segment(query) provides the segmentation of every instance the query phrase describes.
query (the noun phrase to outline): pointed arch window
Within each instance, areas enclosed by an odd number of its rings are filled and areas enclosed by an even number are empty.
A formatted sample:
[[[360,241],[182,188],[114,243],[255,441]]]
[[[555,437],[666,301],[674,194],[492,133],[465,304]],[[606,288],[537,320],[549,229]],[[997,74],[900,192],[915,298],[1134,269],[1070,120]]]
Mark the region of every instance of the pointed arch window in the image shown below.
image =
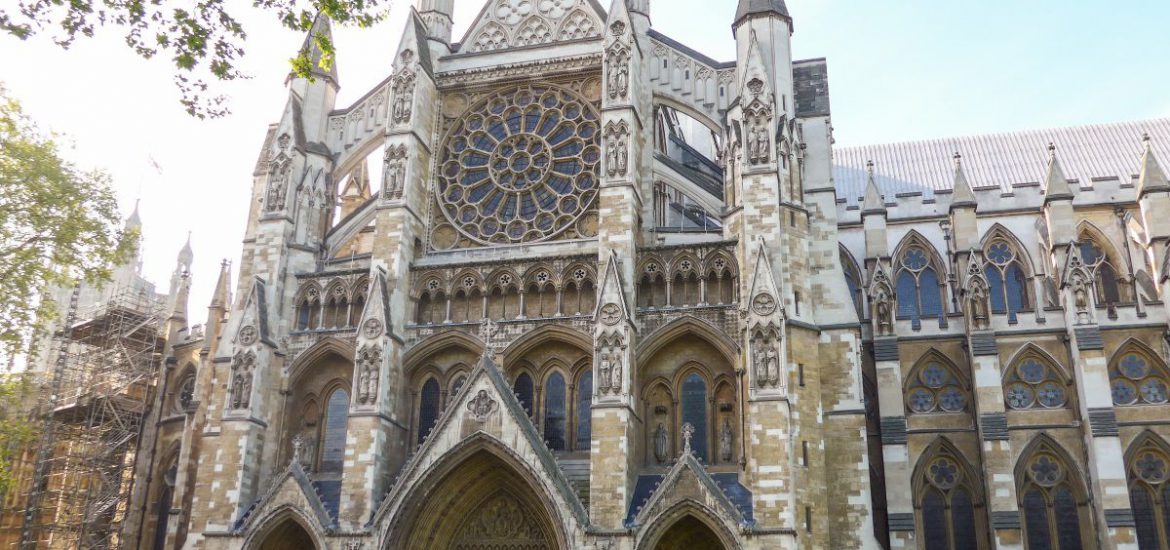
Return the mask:
[[[1088,233],[1083,233],[1079,245],[1079,251],[1086,267],[1092,271],[1094,278],[1094,289],[1098,304],[1111,307],[1123,301],[1123,286],[1120,281],[1115,262],[1106,253],[1104,248]]]
[[[851,300],[858,315],[859,319],[864,319],[864,314],[862,309],[863,299],[861,290],[862,286],[862,280],[856,264],[843,249],[840,252],[840,262],[842,266],[846,282],[847,287],[849,291]]]
[[[325,421],[323,427],[320,447],[321,453],[319,472],[325,474],[338,474],[342,473],[345,449],[349,402],[349,392],[342,388],[338,388],[331,393],[327,402]]]
[[[1145,404],[1160,405],[1170,402],[1170,377],[1164,364],[1152,354],[1134,349],[1123,351],[1114,359],[1109,368],[1112,395],[1114,404],[1121,406]]]
[[[1151,435],[1144,435],[1135,442],[1135,449],[1128,458],[1129,494],[1137,532],[1138,544],[1141,550],[1167,548],[1170,544],[1170,457],[1165,446],[1155,441]]]
[[[1009,323],[1017,323],[1017,313],[1028,308],[1030,304],[1027,286],[1027,277],[1015,248],[1003,239],[996,239],[989,244],[985,252],[988,262],[984,269],[984,274],[988,281],[992,313],[1007,314]]]
[[[975,550],[979,548],[980,531],[976,525],[975,505],[977,492],[977,485],[953,453],[944,450],[923,459],[929,460],[921,470],[922,479],[916,480],[920,524],[927,550]]]
[[[591,368],[584,370],[578,379],[576,386],[576,396],[577,404],[576,413],[577,417],[576,434],[576,451],[589,450],[591,446],[591,411],[593,379],[593,373]]]
[[[930,358],[911,372],[907,382],[906,403],[908,410],[915,414],[940,413],[957,413],[966,410],[969,400],[968,392],[963,382],[953,368],[934,358]]]
[[[1064,407],[1068,404],[1069,390],[1064,378],[1049,361],[1035,355],[1029,355],[1016,362],[1007,372],[1005,378],[1005,399],[1009,408],[1015,410],[1042,409],[1051,409]]]
[[[900,269],[896,279],[897,309],[899,317],[912,319],[912,329],[917,330],[921,329],[921,320],[925,318],[939,318],[941,327],[943,317],[942,290],[936,268],[931,261],[930,256],[924,247],[916,244],[908,247],[899,260]]]
[[[533,378],[527,373],[522,373],[516,379],[513,389],[526,413],[531,417],[534,411],[534,394],[535,392]]]
[[[426,440],[438,419],[440,407],[440,387],[438,381],[433,378],[428,378],[423,385],[419,395],[419,408],[416,444],[420,445]]]
[[[681,419],[684,424],[689,423],[694,427],[694,433],[692,437],[691,446],[695,456],[707,463],[709,459],[708,450],[708,442],[709,436],[707,418],[707,385],[702,376],[693,372],[683,380],[681,395]]]
[[[559,372],[553,372],[545,383],[544,392],[544,438],[550,449],[556,451],[566,451],[566,422],[567,418],[566,395],[566,385],[564,376]]]
[[[1082,550],[1081,524],[1087,524],[1088,519],[1083,512],[1084,504],[1083,492],[1075,471],[1047,445],[1042,444],[1023,464],[1023,473],[1017,472],[1020,479],[1021,510],[1028,550]]]

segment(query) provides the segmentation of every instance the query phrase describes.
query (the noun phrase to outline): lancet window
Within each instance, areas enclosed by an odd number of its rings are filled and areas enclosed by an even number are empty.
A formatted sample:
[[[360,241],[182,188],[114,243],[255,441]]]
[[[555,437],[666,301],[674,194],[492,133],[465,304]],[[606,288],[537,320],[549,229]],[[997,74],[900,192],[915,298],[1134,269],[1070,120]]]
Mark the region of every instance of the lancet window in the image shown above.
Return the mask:
[[[545,441],[551,450],[558,451],[563,451],[567,449],[566,435],[567,417],[567,398],[565,377],[558,371],[553,371],[545,382],[544,391],[544,417],[543,428]]]
[[[858,315],[859,319],[864,319],[864,314],[862,306],[864,302],[861,289],[863,280],[857,265],[843,248],[840,252],[840,262],[842,266],[845,277],[846,284],[854,307]]]
[[[577,416],[576,437],[576,449],[581,450],[589,449],[591,445],[591,410],[593,387],[593,373],[591,368],[587,368],[579,375],[576,387],[576,412]]]
[[[1132,344],[1116,355],[1110,365],[1109,372],[1113,401],[1115,405],[1123,406],[1140,404],[1157,405],[1166,404],[1170,399],[1170,376],[1164,363],[1153,354]]]
[[[1025,457],[1017,468],[1017,479],[1026,546],[1029,550],[1079,550],[1083,549],[1081,527],[1091,523],[1087,517],[1084,490],[1077,471],[1054,445],[1048,442],[1041,442]]]
[[[985,256],[988,260],[984,268],[984,274],[988,282],[991,307],[991,311],[996,314],[1007,314],[1009,323],[1016,323],[1018,313],[1030,307],[1028,288],[1028,279],[1022,266],[1020,255],[1014,246],[1004,239],[998,238],[991,241],[986,248]]]
[[[349,392],[339,387],[334,390],[328,398],[320,445],[321,452],[318,471],[327,474],[341,474],[343,467],[349,404]]]
[[[419,411],[416,429],[417,437],[417,444],[421,445],[429,435],[440,415],[440,385],[434,377],[426,379],[419,394]]]
[[[1110,254],[1106,252],[1106,248],[1102,243],[1101,238],[1096,237],[1086,230],[1081,233],[1079,248],[1080,253],[1086,267],[1091,270],[1094,278],[1094,287],[1097,304],[1103,306],[1111,307],[1128,299],[1128,290],[1120,279],[1117,266],[1121,264]]]
[[[730,304],[735,302],[738,289],[736,267],[723,252],[711,254],[701,259],[692,256],[688,253],[681,253],[668,263],[655,256],[643,261],[638,288],[638,308],[690,307],[708,304]]]
[[[904,250],[899,258],[899,267],[896,279],[897,313],[899,318],[910,319],[915,330],[921,329],[921,320],[927,318],[939,318],[941,323],[943,316],[943,288],[940,283],[939,270],[925,244],[913,243]]]
[[[926,550],[976,550],[980,548],[983,537],[977,524],[975,508],[981,505],[979,483],[974,477],[963,458],[948,445],[935,445],[936,451],[925,453],[919,463],[917,477],[914,481],[918,512],[919,529],[922,534]]]
[[[526,413],[531,417],[534,412],[535,390],[532,377],[527,373],[521,373],[514,382],[513,389]]]
[[[1127,471],[1129,479],[1129,496],[1137,533],[1138,545],[1141,550],[1161,549],[1170,546],[1170,456],[1164,443],[1151,434],[1146,433],[1138,438],[1127,458]]]

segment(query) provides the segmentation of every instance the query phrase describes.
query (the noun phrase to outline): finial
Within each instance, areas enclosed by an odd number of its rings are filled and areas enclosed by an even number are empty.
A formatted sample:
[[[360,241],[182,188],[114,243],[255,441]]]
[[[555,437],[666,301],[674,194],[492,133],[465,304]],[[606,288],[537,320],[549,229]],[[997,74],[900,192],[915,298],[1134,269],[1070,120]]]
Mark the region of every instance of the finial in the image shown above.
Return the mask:
[[[1055,157],[1055,153],[1056,149],[1055,143],[1050,141],[1047,146],[1050,156],[1051,157]]]
[[[690,423],[688,422],[683,425],[681,430],[684,441],[684,454],[691,454],[692,452],[691,441],[696,428]]]
[[[221,270],[225,270],[229,268],[231,263],[230,260],[229,260],[225,258],[221,260]]]
[[[867,172],[869,172],[872,176],[872,174],[874,170],[874,166],[875,164],[873,160],[867,160],[866,164]]]
[[[1150,134],[1147,132],[1143,132],[1142,137],[1142,141],[1148,144],[1151,140]]]
[[[955,164],[957,168],[961,167],[962,159],[962,155],[960,152],[956,151],[953,155],[953,159]]]

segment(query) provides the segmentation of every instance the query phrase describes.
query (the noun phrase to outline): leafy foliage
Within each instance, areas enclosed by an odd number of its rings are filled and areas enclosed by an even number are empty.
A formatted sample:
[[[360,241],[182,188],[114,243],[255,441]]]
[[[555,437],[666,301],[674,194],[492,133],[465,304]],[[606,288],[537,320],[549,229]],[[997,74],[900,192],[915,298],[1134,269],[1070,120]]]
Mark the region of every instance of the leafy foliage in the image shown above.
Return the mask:
[[[0,85],[0,356],[14,356],[25,350],[29,337],[51,317],[54,310],[51,298],[51,289],[70,285],[80,278],[95,283],[108,279],[114,266],[130,258],[138,241],[136,229],[121,230],[115,195],[109,184],[109,176],[99,172],[84,172],[60,157],[57,136],[42,134],[22,111],[20,106]]]
[[[247,34],[235,15],[245,2],[238,0],[21,0],[17,9],[0,8],[0,29],[24,40],[51,27],[59,28],[53,40],[63,48],[70,48],[79,37],[93,37],[100,27],[117,27],[125,33],[125,42],[139,56],[148,59],[160,54],[169,55],[175,67],[174,81],[181,93],[181,102],[189,114],[201,118],[223,116],[229,112],[225,95],[208,95],[209,80],[228,81],[246,77],[235,65],[243,55]],[[273,13],[285,28],[304,33],[312,29],[315,18],[320,14],[343,26],[369,27],[388,15],[389,0],[252,0],[252,7]],[[291,62],[293,75],[312,79],[313,59],[308,42]],[[328,69],[334,60],[334,47],[328,36],[316,32],[309,43],[322,51],[318,63],[322,69]]]
[[[33,400],[35,396],[34,387],[29,374],[7,374],[0,377],[0,494],[5,493],[12,485],[17,475],[14,471],[13,464],[32,442],[35,435],[33,429],[34,425],[27,416],[28,412],[34,408]]]

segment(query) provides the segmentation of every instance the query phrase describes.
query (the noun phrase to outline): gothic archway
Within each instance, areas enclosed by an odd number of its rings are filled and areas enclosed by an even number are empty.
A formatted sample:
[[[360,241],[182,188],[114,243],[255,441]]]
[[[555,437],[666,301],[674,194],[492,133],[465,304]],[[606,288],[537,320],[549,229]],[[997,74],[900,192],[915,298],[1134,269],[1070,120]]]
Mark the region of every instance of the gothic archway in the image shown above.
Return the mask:
[[[271,527],[258,533],[255,543],[244,546],[256,550],[316,550],[321,549],[310,532],[295,514],[287,514],[285,518],[273,523]]]
[[[634,547],[638,550],[693,550],[701,548],[705,550],[741,550],[726,522],[720,520],[713,510],[693,500],[686,500],[673,506],[653,520],[648,523],[640,540]]]
[[[670,527],[655,544],[654,550],[691,550],[700,548],[713,550],[725,548],[716,533],[702,521],[691,515],[686,515]]]
[[[392,530],[383,548],[411,550],[478,550],[497,549],[553,550],[564,547],[565,538],[551,503],[534,486],[530,476],[517,469],[507,457],[502,456],[490,447],[481,447],[435,473],[436,482],[421,485],[411,499],[416,502],[402,508],[406,515],[395,522],[402,527]]]

